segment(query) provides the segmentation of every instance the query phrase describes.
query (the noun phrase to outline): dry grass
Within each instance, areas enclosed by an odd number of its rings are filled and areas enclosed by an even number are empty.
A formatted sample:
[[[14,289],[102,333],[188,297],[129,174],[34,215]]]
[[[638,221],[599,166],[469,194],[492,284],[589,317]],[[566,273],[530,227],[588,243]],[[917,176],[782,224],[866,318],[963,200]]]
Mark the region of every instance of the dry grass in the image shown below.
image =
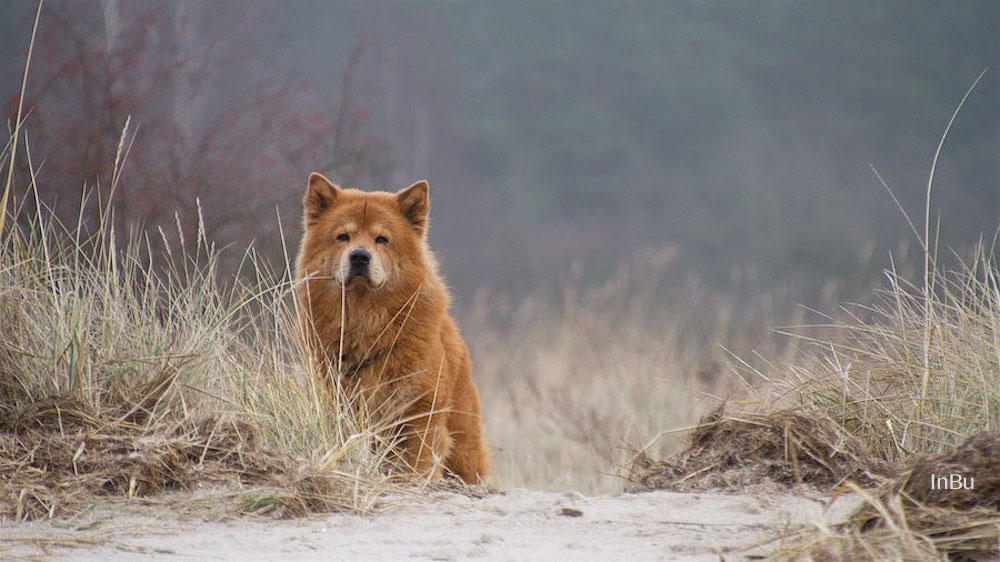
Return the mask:
[[[852,489],[864,503],[847,521],[833,528],[804,532],[778,552],[780,558],[825,560],[890,559],[994,560],[1000,543],[1000,484],[997,480],[1000,452],[1000,275],[992,247],[979,246],[972,259],[947,272],[935,267],[929,277],[930,289],[915,288],[888,271],[889,285],[870,307],[844,309],[844,320],[831,324],[832,338],[800,337],[806,348],[794,362],[773,363],[769,371],[751,371],[764,384],[748,389],[750,399],[724,413],[721,408],[692,433],[687,449],[659,462],[640,454],[629,475],[634,489],[664,488],[691,489],[718,487],[733,489],[766,481],[786,485],[808,484],[838,494]],[[929,490],[930,475],[958,474],[975,480],[975,490]]]
[[[679,491],[715,489],[741,491],[750,486],[772,483],[787,487],[808,485],[829,490],[849,481],[871,486],[877,478],[891,474],[891,464],[869,454],[857,439],[831,420],[799,410],[785,410],[774,412],[728,416],[724,414],[724,406],[720,406],[691,432],[688,445],[683,451],[665,460],[655,461],[645,452],[640,452],[626,476],[630,490],[670,489]]]
[[[766,384],[748,390],[760,413],[754,418],[740,412],[710,420],[696,430],[687,451],[658,463],[641,456],[632,473],[640,487],[720,483],[728,486],[747,482],[746,474],[786,483],[791,469],[795,481],[855,491],[864,501],[848,520],[831,528],[799,534],[795,541],[779,549],[778,558],[827,560],[888,559],[994,560],[1000,552],[1000,484],[997,480],[1000,452],[1000,271],[996,258],[996,241],[978,244],[967,261],[955,254],[950,270],[940,264],[936,242],[931,241],[930,206],[934,172],[946,135],[972,88],[956,109],[938,145],[928,181],[923,237],[903,213],[923,249],[923,283],[907,283],[894,267],[886,272],[887,288],[877,293],[872,306],[843,308],[839,319],[830,319],[831,338],[791,332],[812,350],[793,362],[771,363],[767,371],[748,369]],[[931,475],[953,475],[978,482],[973,490],[931,490]],[[810,478],[801,478],[803,461],[809,466]],[[830,462],[836,457],[848,461],[846,467]],[[729,477],[734,471],[741,480]]]
[[[794,458],[788,451],[799,450],[812,459],[852,458],[874,474],[885,474],[884,465],[901,466],[917,455],[945,453],[976,432],[1000,429],[1000,275],[990,249],[979,247],[974,261],[954,271],[936,273],[932,279],[935,287],[930,299],[889,271],[889,288],[879,292],[874,305],[844,309],[844,320],[823,327],[834,331],[830,339],[794,334],[807,344],[796,360],[771,363],[769,371],[755,369],[749,374],[765,384],[748,388],[749,399],[705,422],[691,435],[687,452],[662,466],[667,473],[687,467],[713,473],[743,462],[762,469],[766,457],[785,468],[763,471],[783,483]],[[839,482],[824,477],[812,480],[815,485],[828,487]],[[868,477],[854,481],[861,484],[874,482]],[[928,310],[932,325],[924,329]],[[926,392],[922,382],[928,372]]]
[[[863,502],[845,521],[830,527],[807,531],[779,548],[775,555],[777,559],[852,560],[957,560],[980,561],[996,560],[1000,552],[1000,472],[1000,431],[977,433],[947,453],[916,457],[904,471],[875,490],[865,491],[855,487]],[[940,475],[957,474],[975,477],[973,489],[943,490],[931,485],[931,475]]]
[[[619,470],[630,461],[637,446],[659,455],[676,450],[682,430],[695,424],[736,382],[728,365],[728,353],[716,343],[722,341],[739,350],[757,349],[773,357],[787,353],[770,331],[757,329],[760,319],[788,318],[773,299],[760,298],[752,307],[734,301],[735,297],[709,292],[693,281],[679,289],[673,266],[673,253],[634,256],[608,281],[590,288],[578,280],[565,281],[554,298],[539,296],[511,302],[482,291],[459,321],[472,351],[475,378],[483,396],[484,425],[494,451],[495,481],[499,486],[604,493],[619,491],[624,487]]]
[[[7,229],[0,234],[0,445],[0,518],[24,519],[70,515],[96,502],[140,503],[169,490],[202,490],[218,484],[223,513],[246,512],[288,515],[343,509],[370,510],[395,483],[383,470],[390,446],[379,436],[384,434],[350,413],[342,390],[319,388],[300,347],[291,279],[269,273],[250,251],[244,256],[244,273],[223,289],[216,268],[218,254],[200,232],[192,240],[179,231],[174,242],[162,231],[158,243],[143,235],[120,236],[111,229],[107,210],[100,224],[64,226],[36,203],[38,187],[30,180],[30,197],[14,198]]]
[[[916,454],[945,452],[976,432],[1000,427],[1000,277],[992,248],[981,247],[975,251],[975,259],[954,271],[933,274],[930,296],[888,272],[889,286],[871,307],[848,310],[850,320],[837,324],[839,343],[813,341],[823,348],[812,361],[788,367],[788,377],[774,382],[778,391],[807,408],[819,408],[864,442],[870,451],[889,461],[904,462]]]

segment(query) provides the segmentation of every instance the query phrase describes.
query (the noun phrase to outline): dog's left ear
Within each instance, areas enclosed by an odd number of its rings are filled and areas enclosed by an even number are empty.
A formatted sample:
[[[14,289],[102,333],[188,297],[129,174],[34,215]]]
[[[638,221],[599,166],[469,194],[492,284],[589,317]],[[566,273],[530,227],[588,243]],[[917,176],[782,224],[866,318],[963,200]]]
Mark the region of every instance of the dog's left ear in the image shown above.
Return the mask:
[[[396,194],[396,198],[401,212],[420,235],[426,234],[430,204],[429,203],[429,187],[427,181],[421,180]]]

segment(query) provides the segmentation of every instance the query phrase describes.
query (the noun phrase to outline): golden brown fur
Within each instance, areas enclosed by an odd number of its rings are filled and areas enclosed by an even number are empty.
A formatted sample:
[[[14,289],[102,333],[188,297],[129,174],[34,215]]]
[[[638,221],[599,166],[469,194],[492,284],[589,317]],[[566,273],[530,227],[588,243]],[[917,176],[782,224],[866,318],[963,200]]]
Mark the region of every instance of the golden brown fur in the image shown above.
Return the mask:
[[[480,483],[488,471],[487,453],[482,439],[478,393],[472,381],[468,350],[448,312],[450,297],[426,240],[429,206],[428,183],[418,182],[396,194],[340,188],[318,173],[311,174],[304,201],[304,235],[296,264],[297,292],[314,359],[325,377],[337,372],[343,385],[365,399],[376,420],[402,429],[402,458],[416,473],[437,479],[444,467],[469,483]]]

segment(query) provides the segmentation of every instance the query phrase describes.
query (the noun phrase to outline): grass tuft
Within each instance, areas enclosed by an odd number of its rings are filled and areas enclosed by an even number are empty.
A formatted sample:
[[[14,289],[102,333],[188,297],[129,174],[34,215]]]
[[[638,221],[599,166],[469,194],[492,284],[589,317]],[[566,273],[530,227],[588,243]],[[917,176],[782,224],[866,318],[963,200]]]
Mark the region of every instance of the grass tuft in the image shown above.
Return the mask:
[[[891,465],[866,452],[863,444],[833,421],[798,409],[735,415],[724,415],[724,406],[720,406],[691,432],[687,448],[665,460],[655,461],[644,452],[638,454],[626,477],[631,491],[666,489],[679,491],[717,489],[740,491],[750,486],[773,483],[786,487],[795,487],[805,484],[830,490],[848,481],[872,485],[879,476],[887,476],[891,471]]]
[[[318,511],[372,509],[380,495],[396,485],[382,470],[389,445],[349,409],[341,388],[321,388],[302,349],[290,274],[275,275],[248,249],[240,272],[224,286],[218,274],[219,253],[199,230],[193,238],[178,230],[174,239],[163,231],[155,242],[145,235],[116,233],[104,219],[89,232],[83,221],[70,230],[39,204],[27,213],[27,197],[14,202],[7,229],[0,233],[0,428],[0,518],[30,519],[71,515],[98,501],[143,504],[172,491],[199,492],[223,503],[222,513],[259,512],[289,516]]]

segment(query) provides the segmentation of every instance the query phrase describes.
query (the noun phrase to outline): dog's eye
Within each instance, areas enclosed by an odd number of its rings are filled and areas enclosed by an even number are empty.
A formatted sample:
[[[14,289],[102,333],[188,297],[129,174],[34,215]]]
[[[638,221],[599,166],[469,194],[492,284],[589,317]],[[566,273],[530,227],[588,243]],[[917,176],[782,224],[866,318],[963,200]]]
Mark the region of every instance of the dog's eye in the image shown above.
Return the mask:
[[[349,234],[345,233],[340,233],[342,234],[337,235],[337,240],[341,242],[349,242],[350,238]]]
[[[377,244],[382,244],[384,245],[389,243],[388,239],[384,236],[379,236],[375,238],[376,245]]]

